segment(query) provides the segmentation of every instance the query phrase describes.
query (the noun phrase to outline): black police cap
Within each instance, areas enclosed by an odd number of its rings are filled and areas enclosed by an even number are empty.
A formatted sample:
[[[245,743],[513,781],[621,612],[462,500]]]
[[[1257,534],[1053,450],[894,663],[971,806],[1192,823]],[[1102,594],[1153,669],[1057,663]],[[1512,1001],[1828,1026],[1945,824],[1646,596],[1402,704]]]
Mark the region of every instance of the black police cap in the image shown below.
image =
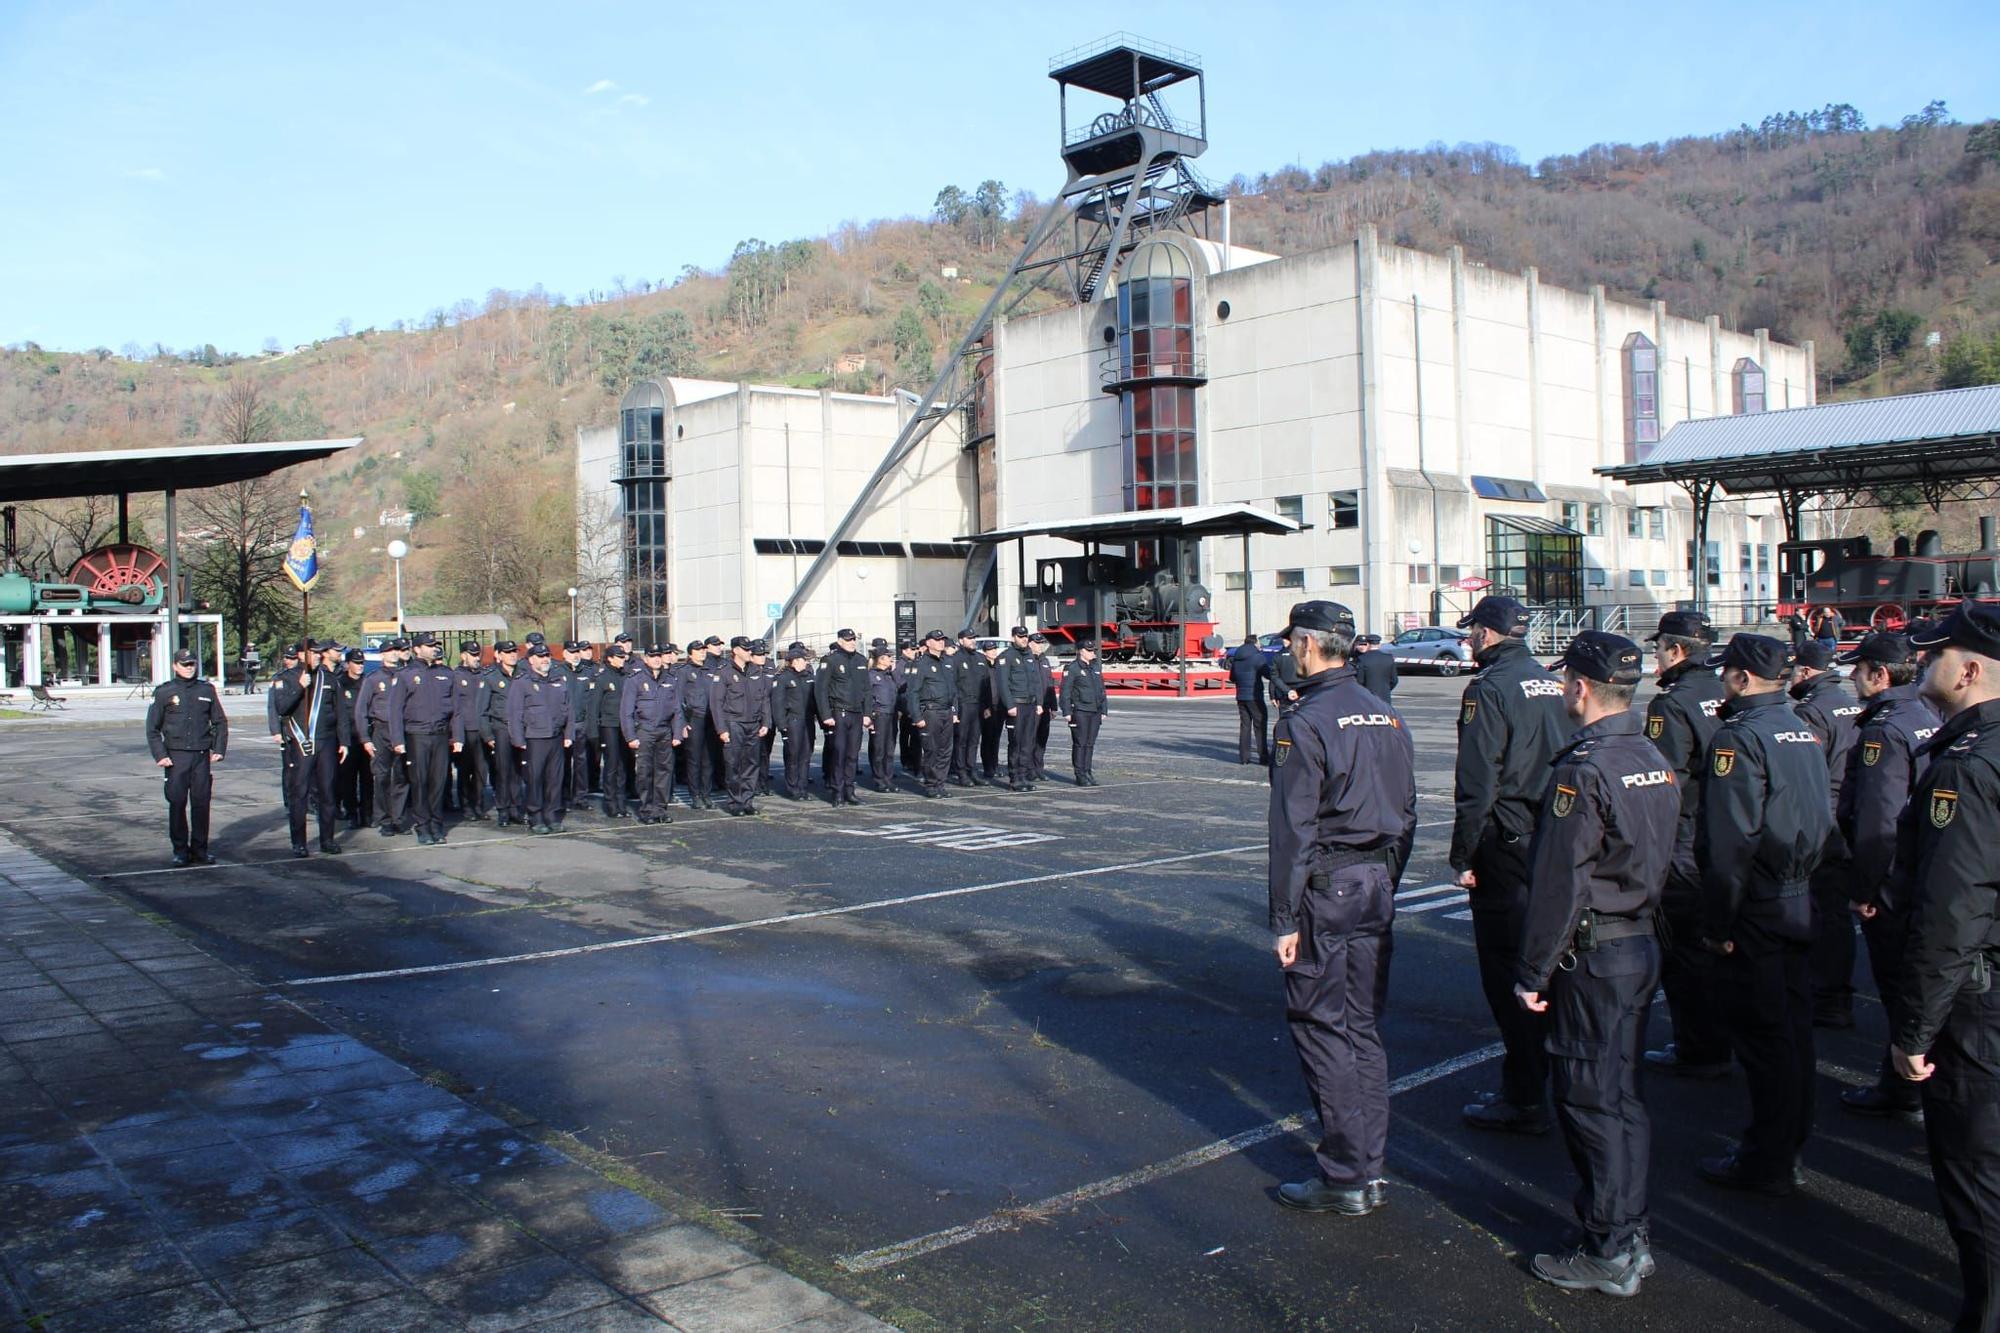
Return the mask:
[[[747,646],[752,656],[768,655],[770,651],[768,641],[762,638],[756,638],[749,641]]]
[[[1293,605],[1289,614],[1286,635],[1298,630],[1322,632],[1354,628],[1355,622],[1351,609],[1340,603],[1324,600],[1312,600]]]
[[[1382,642],[1382,636],[1375,634],[1365,634],[1358,637],[1355,641],[1357,645],[1370,646],[1379,646]]]
[[[173,657],[173,662],[177,665],[197,665],[197,659],[194,653],[190,650],[184,648],[176,651]]]
[[[646,645],[643,651],[643,656],[663,656],[671,649],[670,644],[656,642]]]
[[[870,640],[870,645],[871,650],[887,650],[893,648],[887,639],[878,636]]]
[[[1026,637],[1030,634],[1026,626],[1017,625],[1009,629],[1010,637]]]
[[[1461,631],[1477,627],[1490,628],[1507,635],[1524,635],[1529,625],[1529,612],[1519,601],[1511,597],[1488,594],[1478,601],[1467,615],[1459,619],[1457,626]]]
[[[365,653],[360,648],[353,648],[346,651],[344,659],[346,663],[355,664],[365,663],[366,659]]]
[[[541,631],[533,631],[526,635],[525,641],[532,645],[546,642],[546,637]]]
[[[1772,680],[1783,679],[1794,662],[1794,655],[1789,643],[1767,636],[1739,632],[1730,639],[1721,657],[1720,665],[1725,668],[1739,668],[1761,678]]]
[[[519,651],[519,645],[515,640],[506,639],[495,642],[494,649],[496,654],[505,653],[513,653]]]
[[[728,646],[733,650],[739,648],[748,649],[752,642],[749,637],[741,635],[731,636]]]
[[[1837,659],[1841,664],[1850,665],[1867,662],[1888,665],[1900,664],[1910,661],[1915,653],[1907,635],[1888,632],[1872,632],[1861,639],[1854,649],[1840,654]]]
[[[961,640],[974,640],[978,637],[973,629],[969,628],[963,628],[958,633],[957,638]]]
[[[606,648],[605,657],[609,660],[625,659],[630,655],[627,645],[615,641]]]
[[[629,633],[625,632],[621,632],[613,638],[613,643],[621,643],[629,645],[635,642],[634,637]]]
[[[1808,640],[1796,650],[1796,660],[1798,665],[1820,671],[1829,670],[1835,663],[1835,649],[1824,642],[1817,640]]]
[[[1699,640],[1710,643],[1714,642],[1716,635],[1710,619],[1705,613],[1694,610],[1677,610],[1663,614],[1655,634],[1648,636],[1647,642],[1654,642],[1663,636],[1673,636]]]
[[[792,652],[806,650],[807,646],[803,641],[795,640],[786,645],[785,652]]]
[[[1075,645],[1078,650],[1088,650],[1095,651],[1097,647],[1097,640],[1090,636],[1082,636],[1075,641]]]
[[[399,651],[397,652],[408,651],[411,647],[411,640],[406,637],[396,637],[385,642],[383,646],[386,650]]]
[[[713,635],[709,635],[703,641],[704,647],[711,648],[724,647],[724,642],[720,637]]]
[[[2000,659],[2000,603],[1963,602],[1936,624],[1920,632],[1913,631],[1910,640],[1913,647],[1926,650],[1957,647],[1984,657]]]
[[[787,663],[798,661],[811,661],[811,655],[809,651],[801,647],[787,648],[783,656]]]
[[[898,651],[910,649],[914,649],[917,645],[917,640],[911,637],[904,636],[899,638],[896,646]]]
[[[1643,676],[1643,654],[1634,642],[1625,637],[1597,630],[1584,630],[1574,637],[1554,667],[1568,670],[1588,680],[1620,686],[1636,685]]]
[[[949,636],[941,629],[932,629],[924,634],[924,642],[928,643],[933,641],[942,642],[949,642]]]
[[[551,656],[551,651],[546,641],[533,643],[529,650],[529,656],[534,657],[546,658]]]
[[[842,628],[837,631],[835,636],[836,640],[847,641],[852,641],[858,638],[856,631],[851,628]]]
[[[431,632],[419,632],[412,636],[411,642],[415,646],[437,646],[437,640]]]
[[[1029,635],[1029,640],[1031,644],[1046,644],[1050,642],[1049,636],[1044,633],[1037,632]]]
[[[478,655],[481,651],[481,645],[475,640],[462,640],[459,645],[459,653],[464,654]]]

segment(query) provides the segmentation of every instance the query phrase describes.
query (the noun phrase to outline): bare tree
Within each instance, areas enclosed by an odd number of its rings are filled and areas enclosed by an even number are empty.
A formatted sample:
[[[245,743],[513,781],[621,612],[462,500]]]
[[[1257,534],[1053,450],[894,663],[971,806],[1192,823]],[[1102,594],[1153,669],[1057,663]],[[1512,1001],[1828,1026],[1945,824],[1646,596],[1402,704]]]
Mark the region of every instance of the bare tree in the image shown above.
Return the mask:
[[[86,496],[58,507],[33,504],[24,510],[19,556],[30,576],[50,581],[64,580],[80,556],[114,539],[117,531],[117,501],[111,496]]]
[[[576,579],[580,624],[601,626],[608,631],[621,622],[624,604],[624,530],[615,497],[600,492],[583,497],[578,504],[576,547]]]
[[[271,476],[185,494],[185,501],[198,523],[189,534],[191,548],[190,571],[195,591],[216,606],[236,633],[236,651],[257,637],[281,629],[290,615],[283,561],[297,518],[295,494],[288,483]],[[273,438],[278,415],[254,381],[239,377],[226,384],[211,406],[217,432],[226,443],[253,443]]]

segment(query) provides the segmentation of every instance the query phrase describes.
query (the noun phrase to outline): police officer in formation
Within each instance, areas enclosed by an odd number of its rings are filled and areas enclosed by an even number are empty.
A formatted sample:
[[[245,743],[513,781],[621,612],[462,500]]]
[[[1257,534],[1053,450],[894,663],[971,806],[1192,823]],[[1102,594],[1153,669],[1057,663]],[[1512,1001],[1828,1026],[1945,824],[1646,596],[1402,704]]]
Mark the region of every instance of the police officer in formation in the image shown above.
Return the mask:
[[[1285,1007],[1294,1046],[1322,1128],[1313,1178],[1280,1186],[1279,1202],[1309,1212],[1362,1216],[1386,1203],[1384,1164],[1389,1116],[1387,1066],[1378,1025],[1388,988],[1395,887],[1410,856],[1417,819],[1413,742],[1395,710],[1360,685],[1349,663],[1355,628],[1349,608],[1326,600],[1294,605],[1286,634],[1301,669],[1299,702],[1277,722],[1269,813],[1269,922],[1285,981]]]
[[[574,681],[568,673],[555,671],[550,647],[544,641],[530,647],[528,676],[513,683],[507,702],[507,726],[510,743],[525,754],[525,790],[522,798],[523,814],[532,834],[545,835],[563,831],[564,812],[562,786],[574,740],[575,725],[571,691]]]
[[[1046,751],[1053,720],[1058,707],[1057,688],[1058,675],[1049,653],[1051,644],[1046,634],[1037,632],[1029,636],[1030,653],[1039,679],[1038,709],[1031,762],[1030,782],[1046,781]]]
[[[401,637],[388,640],[381,649],[379,669],[367,677],[356,705],[355,733],[364,738],[363,747],[370,760],[375,785],[374,805],[380,836],[395,836],[402,831],[409,799],[408,769],[403,756],[397,751],[390,725],[390,703],[410,642]]]
[[[459,645],[459,661],[453,672],[455,712],[453,734],[462,744],[451,756],[453,778],[446,788],[446,809],[470,819],[484,818],[487,811],[484,805],[486,785],[484,745],[468,742],[467,731],[477,729],[468,712],[476,704],[479,683],[484,673],[481,648],[476,640],[462,640]]]
[[[1823,1027],[1852,1028],[1851,977],[1854,960],[1854,919],[1848,910],[1836,832],[1813,879],[1814,934],[1809,956],[1814,1025]],[[1819,737],[1829,770],[1830,797],[1837,813],[1861,705],[1849,683],[1836,672],[1834,650],[1821,641],[1811,641],[1797,651],[1789,693],[1797,716]]]
[[[520,665],[519,644],[513,640],[496,641],[494,665],[482,676],[467,722],[486,754],[486,768],[492,779],[495,826],[503,828],[523,822],[525,813],[523,797],[525,755],[514,746],[508,724],[508,706],[524,672]]]
[[[903,680],[895,652],[886,641],[878,638],[871,643],[863,726],[868,742],[872,789],[887,793],[893,787],[893,765],[903,693]]]
[[[855,629],[841,628],[815,675],[814,706],[825,732],[828,763],[828,800],[833,807],[856,804],[855,785],[870,703],[870,661],[857,650],[858,638]]]
[[[1039,660],[1031,650],[1031,637],[1026,627],[1017,625],[1010,630],[1010,644],[1001,650],[993,666],[996,697],[1007,720],[1008,791],[1033,791],[1035,736],[1043,706],[1042,669]]]
[[[814,697],[816,686],[812,655],[802,643],[787,648],[784,664],[774,689],[774,722],[783,742],[784,796],[795,802],[808,800],[812,757],[814,750]]]
[[[664,642],[647,645],[642,657],[642,669],[625,681],[619,717],[621,748],[634,756],[640,824],[670,823],[675,784],[676,756],[687,736],[688,722],[684,707],[685,676],[669,663],[675,646]]]
[[[317,811],[320,852],[336,856],[342,851],[336,839],[338,816],[336,787],[339,765],[345,759],[351,739],[352,721],[342,708],[342,693],[332,672],[321,662],[321,651],[309,640],[299,646],[294,667],[281,673],[271,682],[272,701],[281,731],[285,800],[293,855],[301,859],[310,855],[306,840],[308,807]]]
[[[1239,722],[1238,765],[1254,763],[1267,767],[1269,763],[1269,724],[1265,693],[1271,673],[1271,662],[1258,644],[1256,635],[1247,633],[1243,641],[1230,655],[1228,668],[1234,690]]]
[[[389,735],[393,754],[403,756],[408,765],[411,822],[420,846],[445,842],[442,804],[451,755],[464,749],[457,732],[456,678],[438,663],[439,646],[433,634],[419,633],[411,639],[417,662],[399,671],[389,694]]]
[[[1382,636],[1368,633],[1357,640],[1357,656],[1354,663],[1357,675],[1365,687],[1386,701],[1390,699],[1398,682],[1398,671],[1395,658],[1390,654],[1381,650]]]
[[[989,785],[1002,785],[998,776],[1001,739],[1007,728],[1007,716],[998,694],[998,678],[996,667],[1002,648],[998,643],[988,643],[978,653],[982,663],[974,668],[977,677],[979,730],[979,779]]]
[[[907,667],[902,702],[906,723],[919,739],[919,774],[924,796],[929,799],[946,798],[952,751],[956,741],[958,684],[954,668],[943,659],[948,638],[942,629],[933,629],[923,637],[921,654]]]
[[[770,678],[752,663],[752,656],[764,642],[737,635],[730,643],[730,659],[721,668],[709,688],[709,717],[717,740],[722,748],[727,797],[724,810],[732,816],[757,815],[754,800],[762,784],[756,770],[762,754],[762,741],[772,727]]]
[[[1681,808],[1675,771],[1645,735],[1629,704],[1643,673],[1643,655],[1631,640],[1595,630],[1578,634],[1556,665],[1564,671],[1563,704],[1579,728],[1556,757],[1545,785],[1530,855],[1530,885],[1515,990],[1523,1011],[1548,1016],[1555,1110],[1564,1139],[1582,1182],[1574,1200],[1583,1240],[1570,1254],[1538,1253],[1530,1267],[1535,1276],[1562,1288],[1631,1297],[1654,1268],[1646,1224],[1650,1123],[1640,1094],[1646,1021],[1661,969],[1654,920],[1674,852]]]
[[[172,657],[172,677],[155,688],[146,721],[148,746],[156,766],[161,769],[168,813],[173,866],[214,864],[208,849],[212,784],[212,764],[224,761],[228,742],[228,718],[212,683],[197,675],[197,659],[191,651],[180,648]]]
[[[373,824],[374,781],[371,761],[362,743],[366,736],[358,719],[364,715],[361,706],[366,688],[366,658],[362,649],[352,648],[345,651],[342,674],[338,677],[339,707],[346,720],[349,740],[336,777],[337,805],[351,832]]]
[[[1458,720],[1455,815],[1449,863],[1469,897],[1482,988],[1504,1044],[1502,1086],[1463,1108],[1464,1120],[1478,1128],[1533,1134],[1546,1134],[1552,1123],[1547,1104],[1547,1019],[1520,1006],[1514,993],[1528,900],[1529,843],[1553,758],[1568,744],[1574,725],[1563,703],[1564,685],[1529,653],[1525,638],[1530,618],[1521,603],[1506,596],[1485,596],[1458,622],[1481,669],[1463,693]]]
[[[630,818],[635,754],[628,746],[622,732],[623,703],[629,678],[626,669],[629,655],[625,645],[614,643],[606,648],[602,665],[585,681],[581,725],[592,739],[597,757],[597,785],[601,791],[601,809],[606,819]]]
[[[1077,786],[1099,786],[1094,774],[1094,753],[1103,719],[1108,710],[1108,698],[1094,639],[1085,638],[1078,640],[1076,657],[1064,667],[1060,699],[1070,732],[1073,778]]]
[[[711,636],[705,639],[690,638],[686,646],[687,661],[679,668],[683,678],[682,702],[690,733],[681,749],[681,764],[691,809],[714,808],[711,794],[720,759],[720,743],[710,717],[714,687],[719,683],[723,644],[719,637]]]

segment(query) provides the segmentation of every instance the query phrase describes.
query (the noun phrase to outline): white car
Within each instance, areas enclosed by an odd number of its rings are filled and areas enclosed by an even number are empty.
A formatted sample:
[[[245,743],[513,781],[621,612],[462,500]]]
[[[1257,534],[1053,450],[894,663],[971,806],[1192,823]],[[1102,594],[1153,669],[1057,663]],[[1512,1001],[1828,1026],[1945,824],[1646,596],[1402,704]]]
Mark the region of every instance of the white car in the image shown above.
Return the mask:
[[[1404,631],[1375,650],[1389,653],[1396,661],[1399,671],[1434,670],[1445,676],[1455,676],[1464,671],[1474,669],[1473,656],[1467,644],[1465,631],[1447,627],[1423,627]]]

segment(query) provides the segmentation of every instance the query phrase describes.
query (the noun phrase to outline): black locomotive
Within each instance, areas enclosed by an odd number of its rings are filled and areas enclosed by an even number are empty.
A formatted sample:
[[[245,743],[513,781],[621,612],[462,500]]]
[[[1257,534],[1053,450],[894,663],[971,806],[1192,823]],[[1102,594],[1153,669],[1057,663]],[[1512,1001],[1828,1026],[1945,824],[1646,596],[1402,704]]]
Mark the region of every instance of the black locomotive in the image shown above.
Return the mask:
[[[1038,624],[1058,651],[1069,652],[1080,637],[1096,637],[1107,660],[1170,662],[1211,658],[1222,645],[1214,620],[1211,590],[1197,582],[1181,583],[1170,568],[1143,569],[1125,557],[1100,553],[1074,557],[1037,560],[1035,595]]]
[[[1933,615],[1963,600],[2000,600],[2000,549],[1996,549],[1994,518],[1979,519],[1980,550],[1965,554],[1946,554],[1937,530],[1925,529],[1913,541],[1899,534],[1889,555],[1876,555],[1867,536],[1784,543],[1779,549],[1781,577],[1779,615],[1804,614],[1807,618],[1823,607],[1836,607],[1849,627],[1899,630],[1913,619]]]

